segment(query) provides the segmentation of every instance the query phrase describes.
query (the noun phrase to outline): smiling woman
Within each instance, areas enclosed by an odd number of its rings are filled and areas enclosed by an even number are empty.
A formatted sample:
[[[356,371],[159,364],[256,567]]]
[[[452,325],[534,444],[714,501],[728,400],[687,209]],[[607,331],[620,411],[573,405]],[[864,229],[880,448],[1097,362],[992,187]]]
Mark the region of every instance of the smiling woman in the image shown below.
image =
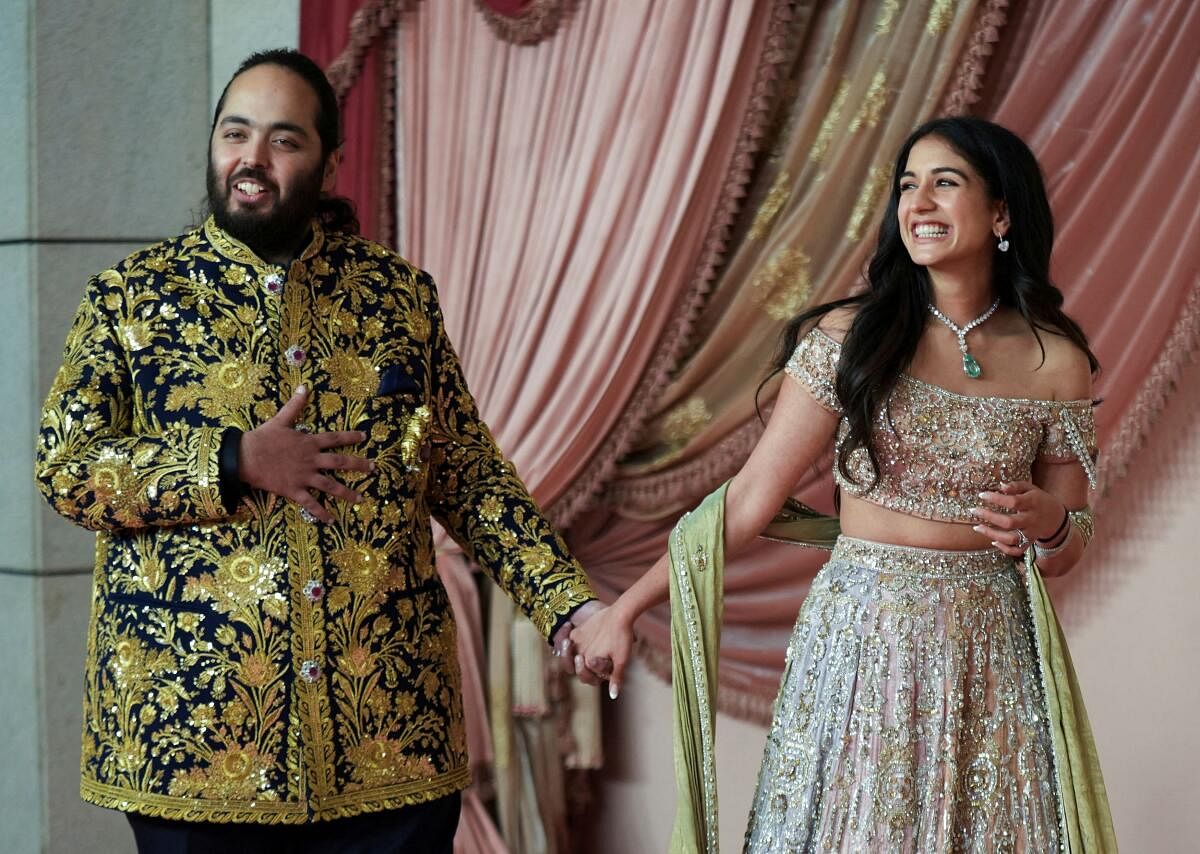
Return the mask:
[[[899,180],[900,199],[898,209],[902,239],[914,263],[925,267],[944,270],[956,262],[975,264],[984,249],[1003,236],[1009,226],[1006,207],[1002,199],[993,198],[980,177],[965,159],[943,137],[926,136],[913,145],[906,168]]]
[[[584,655],[612,658],[614,689],[623,679],[638,615],[667,596],[667,588],[712,591],[688,617],[673,603],[673,633],[690,638],[720,619],[720,579],[723,561],[755,540],[807,470],[834,444],[842,532],[810,589],[793,631],[746,836],[746,850],[1074,850],[1079,838],[1112,842],[1111,821],[1085,715],[1076,696],[1060,703],[1061,636],[1042,592],[1039,572],[1062,574],[1077,562],[1091,533],[1086,494],[1095,477],[1090,375],[1096,363],[1078,326],[1061,312],[1062,295],[1048,279],[1053,228],[1039,168],[1030,150],[1009,130],[975,118],[945,118],[918,127],[897,154],[891,195],[863,292],[804,312],[787,326],[774,366],[786,375],[767,428],[740,472],[677,526],[667,555],[609,608],[572,634]],[[689,726],[713,700],[700,689],[676,694],[677,721],[701,743],[695,760],[710,756],[711,735]],[[705,673],[718,641],[685,646],[672,669]],[[712,776],[682,760],[684,791]]]

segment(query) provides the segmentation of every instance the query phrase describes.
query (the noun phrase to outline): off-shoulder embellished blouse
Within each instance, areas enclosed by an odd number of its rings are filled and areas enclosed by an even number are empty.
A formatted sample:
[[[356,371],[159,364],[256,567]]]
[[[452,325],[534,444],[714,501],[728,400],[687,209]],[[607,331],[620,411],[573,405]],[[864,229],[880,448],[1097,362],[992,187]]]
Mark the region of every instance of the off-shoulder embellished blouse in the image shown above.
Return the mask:
[[[957,522],[977,522],[970,508],[978,506],[980,491],[997,489],[1001,483],[1030,479],[1034,461],[1059,464],[1079,461],[1095,488],[1095,426],[1090,399],[1064,401],[961,395],[902,373],[886,406],[876,417],[871,439],[881,471],[875,485],[867,448],[855,449],[847,461],[850,478],[834,465],[835,482],[842,490],[888,509],[927,519]],[[802,338],[784,370],[801,383],[825,409],[842,414],[834,384],[842,345],[815,327]],[[844,441],[849,429],[844,416],[838,426],[837,445]]]

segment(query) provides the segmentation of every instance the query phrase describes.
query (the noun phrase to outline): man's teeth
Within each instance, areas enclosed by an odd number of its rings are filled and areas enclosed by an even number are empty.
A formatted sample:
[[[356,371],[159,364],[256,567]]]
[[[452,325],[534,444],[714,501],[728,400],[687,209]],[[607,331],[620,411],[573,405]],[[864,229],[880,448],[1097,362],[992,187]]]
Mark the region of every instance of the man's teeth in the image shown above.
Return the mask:
[[[235,184],[235,187],[242,192],[248,194],[256,194],[263,191],[263,187],[255,183],[242,181]]]
[[[919,225],[914,228],[915,235],[919,238],[943,237],[948,235],[949,231],[948,227],[939,225]]]

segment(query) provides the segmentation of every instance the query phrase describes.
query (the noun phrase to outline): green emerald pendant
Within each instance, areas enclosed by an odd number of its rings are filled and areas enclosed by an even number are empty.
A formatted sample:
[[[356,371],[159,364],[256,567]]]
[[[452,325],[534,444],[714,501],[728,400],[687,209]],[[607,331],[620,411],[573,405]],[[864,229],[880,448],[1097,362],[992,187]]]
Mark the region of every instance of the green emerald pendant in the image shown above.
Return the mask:
[[[978,361],[968,353],[963,353],[963,369],[965,374],[972,379],[976,379],[981,376],[982,370]]]

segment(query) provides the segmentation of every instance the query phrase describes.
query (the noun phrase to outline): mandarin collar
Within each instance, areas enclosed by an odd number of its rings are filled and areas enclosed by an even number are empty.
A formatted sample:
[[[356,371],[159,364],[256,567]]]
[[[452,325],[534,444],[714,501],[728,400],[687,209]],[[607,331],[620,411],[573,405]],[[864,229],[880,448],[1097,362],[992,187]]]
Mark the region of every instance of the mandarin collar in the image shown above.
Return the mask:
[[[204,222],[204,234],[215,250],[228,260],[262,269],[278,269],[282,266],[264,261],[244,243],[231,236],[217,225],[211,214]],[[309,224],[312,236],[307,246],[295,260],[306,261],[318,253],[324,244],[325,236],[318,218],[313,218]]]

